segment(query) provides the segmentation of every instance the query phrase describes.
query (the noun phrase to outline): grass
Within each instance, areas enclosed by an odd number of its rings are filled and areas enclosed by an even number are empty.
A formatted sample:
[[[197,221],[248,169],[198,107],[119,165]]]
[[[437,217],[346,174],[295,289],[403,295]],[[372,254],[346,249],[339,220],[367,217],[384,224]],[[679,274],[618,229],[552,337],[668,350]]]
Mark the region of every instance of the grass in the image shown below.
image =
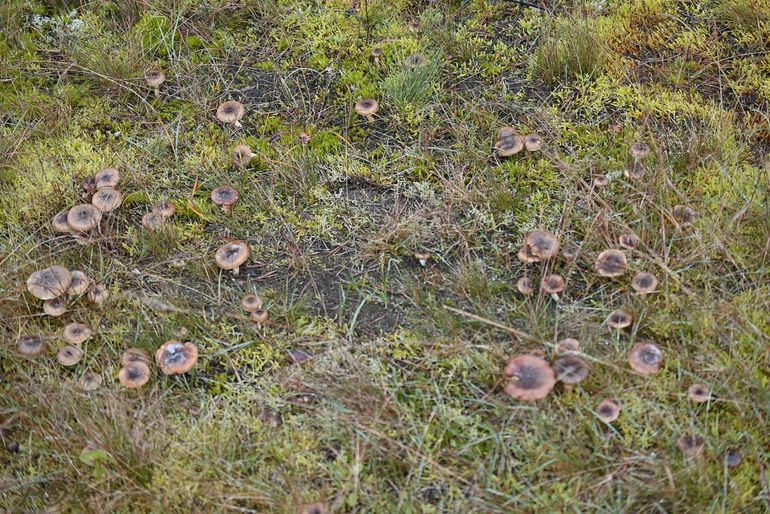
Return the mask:
[[[762,52],[770,11],[764,2],[619,1],[596,5],[555,2],[545,11],[507,2],[476,1],[442,6],[397,1],[141,2],[81,3],[26,0],[0,5],[0,439],[0,512],[299,512],[300,505],[321,501],[333,512],[763,512],[770,509],[768,482],[770,227],[766,57]],[[512,356],[535,350],[553,359],[556,343],[567,336],[578,339],[592,372],[572,389],[560,385],[542,402],[521,403],[504,394],[503,366]],[[124,201],[86,246],[50,229],[53,214],[86,200],[80,182],[108,165],[119,168]],[[110,299],[99,308],[81,298],[60,318],[47,317],[24,285],[32,271],[54,264],[81,270],[110,289]],[[201,359],[189,373],[171,378],[156,372],[141,390],[125,390],[117,380],[122,352],[133,346],[152,352],[172,337],[196,342]],[[562,246],[578,246],[577,259],[525,265],[516,257],[526,234],[537,228],[558,232]],[[641,239],[622,278],[604,279],[593,271],[594,258],[631,230]],[[500,160],[492,151],[498,130],[505,125],[542,136],[545,149]],[[66,369],[55,361],[65,323],[86,322],[94,332],[78,365]],[[658,343],[666,356],[661,371],[647,378],[632,373],[625,359],[629,348],[644,340]],[[236,277],[214,265],[215,248],[232,239],[248,241],[252,255]],[[515,282],[525,274],[535,283],[552,271],[565,277],[567,290],[558,297],[519,294]],[[172,199],[178,210],[162,229],[148,233],[140,220],[162,198]],[[216,122],[215,107],[228,98],[247,106],[242,130]],[[261,295],[270,318],[260,327],[250,322],[239,305],[243,294]],[[212,205],[208,195],[221,184],[241,191],[231,216]],[[15,341],[30,333],[47,336],[47,350],[36,358],[20,355]],[[641,180],[625,178],[634,142],[650,145]],[[654,272],[660,282],[656,293],[640,297],[628,285],[638,271]],[[623,410],[614,424],[600,422],[595,409],[604,398],[618,398]],[[683,434],[704,438],[704,456],[690,459],[676,445]],[[243,142],[257,155],[244,171],[231,165],[232,148]],[[635,317],[628,331],[610,330],[606,317],[620,307]],[[354,102],[375,97],[381,107],[372,123],[354,113]],[[158,99],[142,79],[150,66],[167,74]],[[688,401],[687,388],[705,383],[715,396],[703,405]],[[76,383],[87,370],[101,375],[102,387],[86,393]],[[418,52],[429,57],[426,68],[406,68],[403,59]],[[722,455],[738,447],[744,462],[728,470]],[[699,213],[689,228],[677,219],[678,205]],[[593,186],[598,175],[608,176],[606,187]],[[384,52],[377,62],[369,54],[375,45]],[[428,251],[424,268],[413,254]]]

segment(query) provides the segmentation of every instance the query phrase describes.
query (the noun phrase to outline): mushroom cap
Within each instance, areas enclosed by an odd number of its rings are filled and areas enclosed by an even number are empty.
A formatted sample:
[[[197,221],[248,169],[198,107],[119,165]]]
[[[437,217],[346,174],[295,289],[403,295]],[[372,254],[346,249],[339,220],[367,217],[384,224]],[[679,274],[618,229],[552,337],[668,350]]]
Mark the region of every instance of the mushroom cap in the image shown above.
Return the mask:
[[[89,392],[98,389],[101,385],[102,381],[102,377],[101,375],[90,370],[86,370],[83,374],[78,381],[78,385],[81,390]]]
[[[237,101],[231,100],[223,103],[219,106],[216,112],[216,116],[219,121],[226,124],[236,123],[242,119],[245,113],[245,108],[243,104]]]
[[[618,239],[618,244],[623,248],[630,250],[634,250],[639,245],[640,239],[636,234],[632,233],[626,233],[620,235]]]
[[[700,457],[703,453],[705,448],[705,442],[703,438],[696,435],[685,434],[677,439],[677,446],[687,457],[694,458]]]
[[[83,355],[83,351],[79,348],[75,346],[69,344],[64,346],[63,346],[57,354],[57,361],[63,366],[68,367],[76,365],[82,359]]]
[[[642,159],[648,156],[650,152],[650,147],[644,143],[638,142],[630,145],[629,151],[631,155],[634,159]]]
[[[498,141],[516,136],[517,135],[516,131],[513,127],[507,126],[503,126],[498,130],[497,137]]]
[[[505,378],[511,379],[505,388],[505,393],[517,399],[524,401],[535,401],[546,397],[554,387],[556,382],[555,374],[552,368],[544,359],[531,355],[521,355],[509,360],[504,369]]]
[[[328,514],[328,509],[325,504],[320,502],[315,503],[303,505],[300,507],[299,514]]]
[[[545,293],[550,294],[557,294],[563,292],[565,289],[566,283],[564,279],[561,275],[557,274],[550,274],[543,278],[541,284],[541,288]]]
[[[613,328],[621,329],[629,327],[633,322],[633,316],[629,313],[621,309],[617,309],[610,314],[607,320],[608,325]]]
[[[249,312],[253,312],[259,310],[263,306],[263,302],[262,298],[255,294],[248,294],[243,297],[241,301],[241,305],[243,309]]]
[[[68,233],[72,230],[67,220],[69,209],[66,209],[56,214],[52,219],[52,225],[53,229],[57,232],[64,233]]]
[[[157,202],[153,205],[152,210],[158,213],[165,218],[171,217],[176,211],[176,207],[174,203],[167,199],[164,199]]]
[[[601,276],[606,277],[616,277],[621,276],[627,271],[627,260],[625,255],[621,250],[613,249],[609,249],[601,252],[597,258],[594,267],[595,271]]]
[[[640,272],[635,275],[632,280],[631,285],[634,290],[641,294],[646,294],[654,292],[657,288],[658,282],[657,278],[652,273],[646,272]]]
[[[521,277],[517,282],[516,286],[519,292],[525,295],[531,295],[534,291],[532,280],[528,277]]]
[[[48,268],[34,272],[28,278],[26,282],[27,288],[34,297],[44,300],[50,300],[58,297],[64,294],[70,286],[72,278],[69,270],[62,266],[55,265]]]
[[[250,248],[244,241],[235,241],[223,245],[215,252],[215,262],[219,267],[227,270],[231,270],[237,268],[246,261],[250,253]]]
[[[504,138],[497,141],[494,147],[499,157],[506,157],[514,155],[520,152],[524,149],[524,141],[522,137],[518,135]]]
[[[517,255],[519,259],[523,262],[527,263],[531,263],[540,262],[541,258],[533,254],[530,247],[525,244],[519,251]]]
[[[71,344],[80,344],[88,339],[92,336],[92,331],[87,325],[80,323],[73,322],[65,326],[63,333],[64,340]]]
[[[94,176],[95,186],[96,190],[108,187],[116,187],[120,180],[120,176],[119,172],[116,168],[112,167],[108,167],[101,170]]]
[[[663,361],[663,352],[656,344],[640,342],[633,346],[628,355],[628,362],[632,369],[639,374],[646,376],[657,373]]]
[[[268,317],[268,311],[264,309],[260,308],[252,312],[250,316],[252,322],[259,324],[263,324],[267,321]]]
[[[565,338],[557,342],[556,349],[558,353],[562,353],[579,352],[581,344],[577,339],[571,338]]]
[[[428,60],[426,56],[420,53],[414,53],[407,57],[404,62],[405,66],[412,69],[423,68],[428,65]]]
[[[163,72],[157,69],[149,69],[145,74],[145,80],[148,86],[152,87],[156,87],[161,85],[165,81],[166,77]]]
[[[533,152],[537,151],[541,149],[543,145],[543,141],[541,137],[537,134],[532,133],[524,137],[524,144],[527,151]]]
[[[379,105],[377,101],[373,99],[363,99],[355,103],[354,108],[357,113],[362,116],[370,116],[376,113],[379,109]]]
[[[579,247],[574,244],[568,244],[562,248],[561,252],[563,257],[565,261],[569,262],[573,262],[577,257],[580,251]]]
[[[118,208],[121,204],[123,197],[121,192],[111,187],[105,187],[97,190],[92,197],[92,204],[98,209],[103,212],[109,212]]]
[[[691,385],[688,389],[688,398],[695,403],[703,403],[709,401],[711,398],[711,393],[709,387],[703,384],[696,383]]]
[[[93,205],[89,204],[81,204],[73,207],[68,211],[67,218],[67,222],[72,229],[81,232],[87,232],[97,227],[101,219],[102,212]]]
[[[617,399],[611,398],[609,399],[604,399],[597,407],[596,411],[599,418],[606,423],[611,423],[618,419],[621,409],[621,404]]]
[[[159,347],[156,352],[155,357],[157,364],[165,374],[169,375],[186,373],[195,365],[198,359],[198,349],[196,345],[189,342],[185,343],[175,340],[169,340]]]
[[[46,343],[44,338],[39,335],[29,335],[27,336],[20,336],[17,341],[17,349],[22,355],[33,356],[39,355],[45,349]]]
[[[225,206],[231,206],[238,200],[239,194],[237,190],[229,186],[220,186],[211,191],[211,199],[215,204]]]
[[[609,184],[609,180],[607,176],[605,175],[599,175],[594,178],[593,181],[594,186],[597,187],[602,188],[600,187],[605,187]]]
[[[644,177],[645,171],[645,167],[642,163],[638,161],[634,161],[633,163],[629,163],[626,167],[624,171],[624,175],[628,178],[636,181],[640,180]]]
[[[383,54],[381,47],[373,47],[370,52],[370,55],[375,58],[378,57],[382,56],[382,52]]]
[[[60,297],[44,301],[43,306],[44,312],[50,316],[57,317],[63,315],[66,311],[66,302]]]
[[[233,162],[237,167],[241,168],[245,168],[250,162],[254,155],[250,147],[243,144],[239,144],[234,147],[232,155]]]
[[[142,225],[146,230],[151,231],[158,229],[166,223],[167,219],[161,212],[155,211],[154,210],[144,214],[142,218]]]
[[[142,362],[146,364],[149,364],[151,360],[149,353],[143,349],[134,347],[126,350],[122,355],[121,362],[122,366],[127,366],[137,362]]]
[[[541,230],[536,230],[528,234],[525,239],[525,245],[529,248],[529,252],[543,260],[546,260],[555,257],[558,253],[560,249],[560,243],[558,238],[555,233]]]
[[[149,381],[150,375],[150,370],[147,364],[143,362],[135,362],[128,365],[124,365],[119,372],[119,380],[122,385],[129,389],[138,388],[144,385]]]
[[[88,290],[88,299],[92,302],[98,305],[102,304],[109,296],[109,292],[107,288],[102,284],[98,283],[94,283]]]
[[[589,374],[590,368],[587,362],[582,358],[576,355],[569,354],[558,357],[553,363],[552,367],[556,377],[557,381],[561,381],[566,384],[576,384],[584,380]]]
[[[79,270],[71,271],[71,281],[69,286],[66,292],[69,295],[74,296],[83,294],[88,288],[90,284],[90,281],[88,277],[84,272]]]
[[[690,207],[682,205],[677,205],[673,207],[672,212],[673,217],[683,226],[689,226],[694,222],[698,215],[697,211],[696,211]]]
[[[733,469],[737,467],[741,464],[742,460],[742,455],[739,449],[735,448],[731,448],[726,450],[724,456],[724,460],[725,464],[728,468]]]

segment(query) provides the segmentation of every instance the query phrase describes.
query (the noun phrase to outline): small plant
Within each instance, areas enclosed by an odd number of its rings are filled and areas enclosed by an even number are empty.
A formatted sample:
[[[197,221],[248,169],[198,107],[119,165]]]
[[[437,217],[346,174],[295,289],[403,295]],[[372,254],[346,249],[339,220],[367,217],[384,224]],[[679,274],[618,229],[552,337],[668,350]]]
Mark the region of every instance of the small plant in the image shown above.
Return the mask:
[[[410,111],[420,110],[428,102],[433,90],[433,82],[438,73],[439,67],[439,61],[437,56],[425,57],[418,53],[408,57],[400,68],[388,75],[384,81],[384,88],[386,96],[391,100],[392,104],[400,113],[405,114]]]
[[[561,19],[557,21],[545,32],[545,36],[535,54],[533,62],[533,74],[547,86],[552,87],[560,83],[568,83],[580,76],[594,76],[600,74],[603,70],[605,62],[604,52],[597,40],[595,24],[588,20]]]

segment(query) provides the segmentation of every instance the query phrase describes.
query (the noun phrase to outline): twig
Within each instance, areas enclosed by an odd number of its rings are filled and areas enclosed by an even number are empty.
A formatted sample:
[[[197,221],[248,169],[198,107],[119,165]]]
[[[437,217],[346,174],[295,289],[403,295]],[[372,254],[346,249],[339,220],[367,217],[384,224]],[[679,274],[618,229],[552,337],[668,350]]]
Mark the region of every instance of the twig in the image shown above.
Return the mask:
[[[537,339],[531,335],[508,326],[483,317],[447,305],[443,305],[444,308],[450,311],[474,320],[490,325],[508,332],[518,338],[521,339],[536,341]]]

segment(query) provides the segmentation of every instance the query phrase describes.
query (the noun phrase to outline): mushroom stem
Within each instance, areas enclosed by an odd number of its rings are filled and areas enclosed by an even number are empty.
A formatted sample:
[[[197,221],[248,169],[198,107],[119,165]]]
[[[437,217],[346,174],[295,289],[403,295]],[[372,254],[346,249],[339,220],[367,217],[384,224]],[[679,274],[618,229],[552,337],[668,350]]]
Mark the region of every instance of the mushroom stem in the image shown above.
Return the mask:
[[[559,300],[560,299],[558,294],[557,293],[553,293],[549,296],[555,301],[558,302]]]
[[[240,269],[240,267],[235,267],[233,270],[233,275],[239,275]]]
[[[224,213],[230,215],[232,212],[232,206],[228,205],[224,205],[222,206]]]
[[[154,89],[155,97],[158,98],[160,97],[160,90],[159,86],[155,86]]]
[[[234,127],[238,128],[242,128],[242,126],[241,122],[236,120],[236,121],[233,122]]]
[[[427,263],[427,259],[423,258],[421,258],[420,257],[419,262],[422,267],[425,267]]]
[[[374,118],[373,115],[366,115],[367,120],[371,123],[374,122]]]

